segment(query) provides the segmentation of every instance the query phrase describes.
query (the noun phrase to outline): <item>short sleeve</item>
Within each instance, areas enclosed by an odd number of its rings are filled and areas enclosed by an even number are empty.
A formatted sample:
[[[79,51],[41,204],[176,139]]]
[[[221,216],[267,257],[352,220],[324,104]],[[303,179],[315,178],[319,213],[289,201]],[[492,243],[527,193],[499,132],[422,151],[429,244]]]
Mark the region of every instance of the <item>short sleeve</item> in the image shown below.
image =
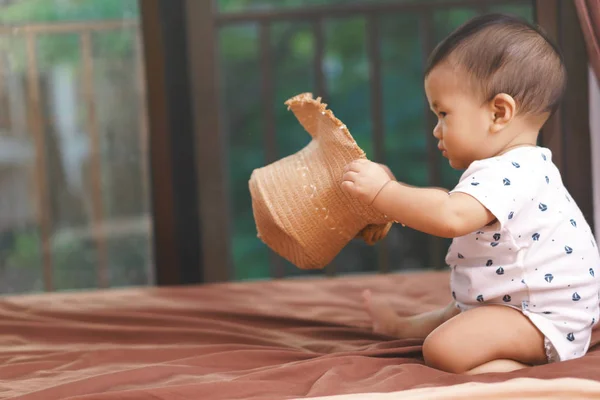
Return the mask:
[[[450,193],[460,192],[470,195],[477,200],[495,216],[502,226],[517,216],[527,203],[527,199],[532,200],[532,195],[536,190],[535,185],[530,176],[522,169],[518,163],[499,159],[489,159],[491,160],[476,161],[465,171],[456,187]]]

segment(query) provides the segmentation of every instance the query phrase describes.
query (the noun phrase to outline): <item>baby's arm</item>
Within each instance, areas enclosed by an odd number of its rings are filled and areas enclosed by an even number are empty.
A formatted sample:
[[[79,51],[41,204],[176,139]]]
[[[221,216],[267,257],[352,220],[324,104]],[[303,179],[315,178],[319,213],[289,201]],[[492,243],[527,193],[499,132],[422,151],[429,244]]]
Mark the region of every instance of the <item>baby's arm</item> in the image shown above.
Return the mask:
[[[361,159],[347,165],[343,176],[342,187],[346,192],[359,199],[366,204],[371,204],[381,212],[397,222],[426,233],[442,237],[452,238],[461,236],[477,230],[495,220],[495,216],[477,200],[471,196],[463,193],[454,193],[449,195],[446,191],[438,188],[422,188],[412,187],[398,182],[391,178],[389,172],[380,165],[367,160]]]
[[[450,194],[438,188],[421,188],[413,187],[397,182],[389,182],[374,199],[373,206],[394,220],[412,228],[432,235],[449,238],[459,237],[477,230],[495,220],[494,215],[477,200],[469,195],[461,193]]]

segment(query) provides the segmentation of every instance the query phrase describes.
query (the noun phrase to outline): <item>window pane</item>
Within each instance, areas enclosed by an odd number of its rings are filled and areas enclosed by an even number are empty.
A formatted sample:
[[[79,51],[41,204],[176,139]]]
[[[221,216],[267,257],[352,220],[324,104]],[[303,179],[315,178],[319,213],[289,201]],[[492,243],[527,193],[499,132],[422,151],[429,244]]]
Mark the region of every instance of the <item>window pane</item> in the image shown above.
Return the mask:
[[[265,156],[263,143],[264,121],[261,116],[260,92],[261,78],[260,73],[258,41],[258,28],[254,23],[221,29],[219,37],[221,83],[223,122],[223,131],[227,138],[230,181],[229,193],[231,198],[232,228],[232,240],[234,275],[236,279],[260,278],[269,276],[268,252],[256,236],[250,196],[247,183],[252,170],[265,164]]]
[[[326,20],[325,38],[326,37],[324,62],[323,68],[327,86],[327,95],[324,100],[337,117],[345,124],[357,143],[365,152],[368,158],[374,157],[373,150],[369,72],[369,64],[367,55],[366,32],[366,20],[363,16],[359,18]],[[341,251],[334,261],[335,269],[337,273],[377,270],[377,253],[375,247],[367,245],[363,240],[358,239],[353,241]]]
[[[279,22],[272,25],[271,32],[271,49],[273,56],[273,64],[275,96],[274,112],[276,123],[278,157],[283,157],[293,154],[300,150],[310,142],[311,137],[298,122],[292,112],[288,110],[284,103],[289,98],[303,92],[312,91],[317,98],[320,94],[316,86],[316,81],[314,63],[316,39],[313,30],[313,24],[306,22]],[[300,270],[292,264],[283,259],[284,273],[286,277],[296,276],[317,275],[323,271]]]
[[[0,204],[0,293],[47,290],[61,290],[113,286],[147,284],[152,282],[151,229],[148,202],[148,176],[144,78],[138,21],[137,0],[98,0],[81,2],[58,0],[17,0],[0,4],[0,136],[13,151],[0,157],[0,189],[3,194]]]
[[[426,101],[423,85],[423,54],[420,34],[419,18],[410,14],[394,14],[380,19],[382,66],[383,70],[383,96],[386,163],[394,173],[397,179],[411,185],[424,186],[428,185],[428,157],[425,107]],[[415,269],[427,267],[429,244],[427,235],[421,232],[395,225],[387,236],[391,270]]]
[[[309,91],[322,98],[347,126],[368,157],[373,158],[373,132],[369,51],[367,33],[367,15],[357,14],[333,17],[326,14],[316,14],[314,19],[287,19],[273,12],[268,23],[271,40],[271,82],[274,92],[274,111],[278,158],[290,155],[308,143],[309,137],[281,102],[293,95]],[[427,15],[431,18],[432,47],[470,18],[483,12],[504,11],[530,17],[533,13],[531,3],[507,6],[499,2],[492,7],[474,6],[439,7],[448,0],[418,1],[425,11],[379,13],[379,47],[381,59],[382,107],[385,153],[385,160],[400,181],[419,186],[431,185],[427,143],[432,130],[427,126],[428,110],[423,86],[424,54],[423,33],[420,19]],[[233,248],[237,279],[264,278],[270,276],[269,251],[256,236],[247,181],[253,169],[266,165],[264,132],[268,125],[261,102],[261,83],[264,76],[260,47],[260,21],[237,23],[228,22],[218,27],[221,37],[221,89],[224,94],[223,121],[229,139],[231,190],[234,226]],[[434,268],[443,267],[441,259],[432,261],[432,254],[440,258],[450,240],[443,240],[441,253],[434,251],[439,242],[432,242],[427,234],[397,225],[390,232],[386,240],[390,270]],[[351,3],[345,0],[217,0],[221,12],[245,12],[266,10],[294,12],[304,7]],[[353,240],[338,256],[334,262],[336,273],[375,271],[378,267],[378,244],[372,247],[359,240]],[[321,20],[323,28],[323,70],[326,93],[319,93],[316,82],[314,59],[317,49],[315,30],[316,22]],[[462,171],[453,170],[435,148],[442,186],[449,189],[456,185]],[[284,262],[285,275],[323,274],[323,271],[302,271]],[[352,4],[374,4],[379,0],[355,0]]]

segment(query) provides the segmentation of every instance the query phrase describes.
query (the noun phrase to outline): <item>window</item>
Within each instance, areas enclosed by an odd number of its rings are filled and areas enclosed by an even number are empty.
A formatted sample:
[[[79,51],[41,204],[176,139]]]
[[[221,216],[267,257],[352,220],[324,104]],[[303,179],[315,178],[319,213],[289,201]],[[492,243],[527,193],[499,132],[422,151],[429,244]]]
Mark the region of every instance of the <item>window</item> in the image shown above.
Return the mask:
[[[3,0],[0,4],[0,166],[0,293],[48,290],[61,290],[130,285],[144,285],[152,282],[151,219],[149,212],[147,130],[143,62],[136,0]]]
[[[379,117],[383,136],[383,159],[401,181],[416,185],[432,185],[450,188],[457,182],[460,173],[451,169],[435,149],[431,153],[431,122],[423,88],[422,74],[424,61],[437,42],[469,18],[487,11],[504,11],[533,19],[532,1],[512,2],[509,6],[498,2],[492,7],[482,6],[480,2],[464,1],[465,6],[444,5],[445,1],[390,1],[278,0],[218,0],[219,66],[221,85],[223,133],[228,138],[229,190],[232,208],[232,247],[236,279],[264,278],[271,275],[270,263],[280,263],[286,275],[319,274],[323,271],[302,271],[270,255],[270,251],[257,239],[247,182],[252,170],[270,162],[265,145],[265,130],[276,130],[276,159],[299,151],[310,139],[283,103],[287,98],[308,90],[321,97],[347,126],[371,160],[376,156],[375,121]],[[371,248],[358,239],[345,248],[333,263],[337,273],[377,271],[385,262],[389,270],[435,268],[444,267],[443,258],[449,241],[432,238],[419,232],[395,226],[384,243]],[[378,82],[374,82],[373,68],[378,68]],[[380,60],[376,65],[373,60],[375,53]],[[311,11],[313,6],[328,6]]]

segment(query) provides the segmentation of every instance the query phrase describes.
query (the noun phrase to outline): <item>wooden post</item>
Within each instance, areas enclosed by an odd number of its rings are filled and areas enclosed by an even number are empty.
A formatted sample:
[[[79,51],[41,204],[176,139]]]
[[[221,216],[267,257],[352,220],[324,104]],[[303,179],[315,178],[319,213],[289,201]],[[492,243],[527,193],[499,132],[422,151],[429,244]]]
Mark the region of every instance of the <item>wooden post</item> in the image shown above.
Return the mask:
[[[380,27],[381,22],[376,13],[367,16],[367,46],[369,63],[370,83],[370,97],[371,123],[373,135],[374,158],[376,162],[385,163],[384,109],[383,99],[382,64],[381,60],[380,41],[381,40]],[[390,271],[389,254],[389,243],[386,237],[377,245],[378,261],[378,268],[381,273],[387,273]]]
[[[0,52],[0,129],[7,129],[8,133],[12,133],[10,125],[10,115],[9,111],[5,97],[6,89],[5,78],[5,61],[4,54]]]
[[[441,187],[441,170],[439,150],[437,148],[437,141],[433,135],[433,129],[437,123],[426,99],[423,108],[426,129],[425,133],[426,137],[428,176],[428,185],[434,187]],[[430,54],[434,49],[435,43],[433,35],[434,31],[434,27],[432,10],[421,13],[419,19],[422,59],[424,67]],[[428,262],[429,266],[437,269],[445,267],[445,253],[443,240],[430,234],[428,237],[429,258]]]
[[[146,77],[144,65],[144,55],[142,39],[140,30],[136,28],[135,33],[136,37],[134,54],[136,69],[136,78],[139,102],[138,117],[140,166],[142,183],[142,213],[145,215],[150,212],[150,191],[149,187],[150,183],[149,165],[148,128],[148,112],[146,100],[147,98],[146,81]],[[155,273],[154,268],[151,268],[153,252],[149,249],[147,270],[148,282],[151,283],[155,281]],[[153,232],[151,228],[148,235],[152,237]]]
[[[81,34],[80,39],[81,54],[83,66],[83,82],[85,102],[87,113],[87,130],[90,138],[91,150],[90,154],[91,164],[90,172],[92,213],[92,225],[93,235],[96,246],[98,264],[97,265],[98,283],[99,287],[104,288],[108,287],[109,282],[108,265],[108,253],[105,234],[103,227],[104,220],[103,216],[102,177],[101,143],[96,112],[94,93],[94,66],[92,48],[91,33],[88,31]]]
[[[45,130],[45,120],[42,105],[40,82],[36,45],[37,39],[36,35],[31,33],[26,35],[26,45],[28,65],[27,83],[28,89],[28,120],[35,147],[35,156],[34,179],[37,190],[37,213],[41,244],[41,250],[45,291],[53,291],[53,279],[51,245],[50,241],[52,232],[51,221],[51,212],[46,170],[47,170]]]
[[[231,275],[232,268],[231,251],[230,212],[227,185],[227,172],[225,143],[220,131],[219,84],[217,61],[217,33],[214,17],[215,13],[212,1],[186,0],[187,40],[190,64],[192,91],[192,110],[197,148],[198,184],[200,199],[200,214],[202,238],[204,282],[227,281]]]

